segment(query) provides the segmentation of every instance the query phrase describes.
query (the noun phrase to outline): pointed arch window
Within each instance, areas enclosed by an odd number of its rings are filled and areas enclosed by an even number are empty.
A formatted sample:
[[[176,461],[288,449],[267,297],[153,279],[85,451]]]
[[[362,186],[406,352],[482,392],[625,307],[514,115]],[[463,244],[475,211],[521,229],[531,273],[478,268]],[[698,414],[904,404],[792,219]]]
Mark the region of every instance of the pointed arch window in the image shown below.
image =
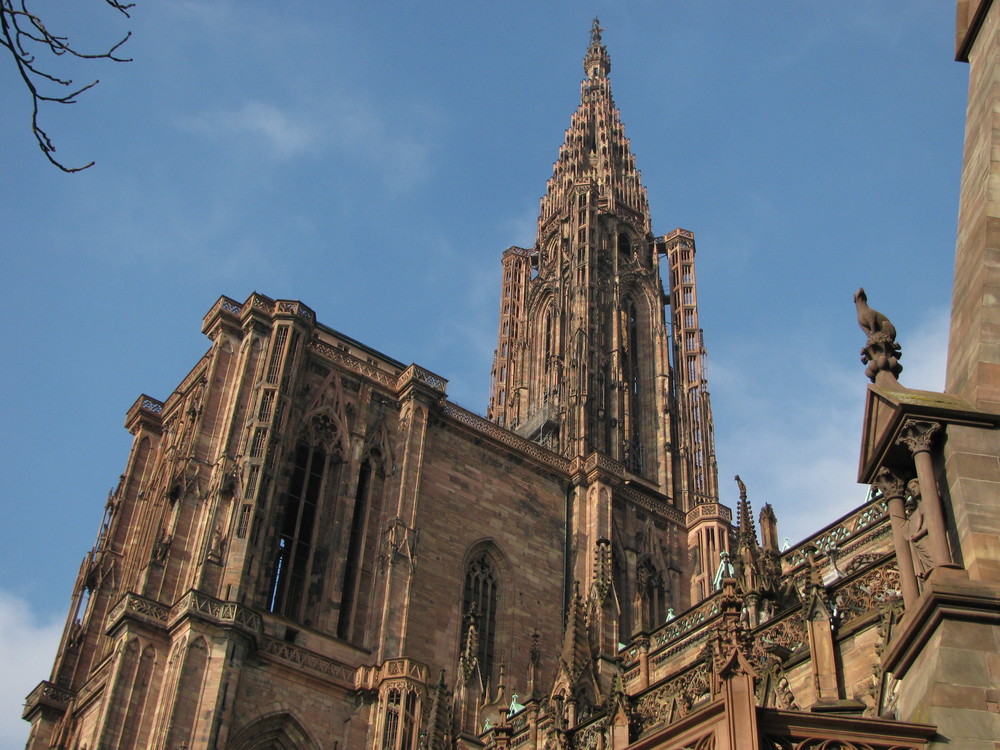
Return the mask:
[[[543,335],[544,339],[544,352],[543,371],[549,373],[551,359],[553,352],[553,319],[551,308],[546,311],[544,321],[544,331]]]
[[[627,233],[621,232],[618,236],[618,248],[620,255],[627,259],[627,258],[631,257],[632,251],[631,243]]]
[[[640,361],[639,356],[639,325],[637,308],[634,300],[628,299],[626,303],[625,346],[624,359],[625,413],[626,419],[625,444],[625,461],[630,471],[637,473],[642,471],[641,438]]]
[[[475,556],[466,569],[464,590],[463,611],[470,615],[477,629],[478,635],[477,659],[484,682],[490,682],[494,667],[497,620],[497,613],[500,592],[498,576],[488,554],[484,551]]]
[[[380,703],[382,730],[378,746],[379,750],[413,750],[417,747],[419,718],[421,714],[421,700],[417,690],[411,685],[398,686],[394,685],[383,691]]]
[[[301,615],[309,566],[313,548],[314,529],[319,498],[329,457],[321,447],[300,444],[296,450],[291,478],[286,496],[273,558],[273,571],[267,604],[269,611],[297,620]]]
[[[341,595],[341,604],[338,622],[338,637],[348,640],[358,640],[359,634],[363,633],[370,606],[371,586],[375,570],[385,476],[382,453],[377,449],[373,449],[362,463],[359,473],[351,524]]]
[[[651,560],[647,559],[637,564],[636,575],[636,589],[639,601],[636,616],[642,620],[641,624],[643,628],[648,630],[657,627],[663,622],[664,614],[664,590],[662,577]]]

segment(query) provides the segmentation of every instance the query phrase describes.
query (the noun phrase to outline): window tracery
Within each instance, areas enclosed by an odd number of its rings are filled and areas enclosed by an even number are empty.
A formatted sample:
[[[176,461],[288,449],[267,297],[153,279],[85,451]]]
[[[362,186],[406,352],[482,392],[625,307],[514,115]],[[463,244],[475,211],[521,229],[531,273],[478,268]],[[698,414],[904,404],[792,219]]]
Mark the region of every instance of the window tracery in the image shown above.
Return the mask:
[[[473,557],[466,569],[463,602],[463,611],[471,619],[478,634],[477,660],[484,683],[488,683],[493,673],[495,657],[497,622],[500,593],[499,578],[487,551],[483,550]]]

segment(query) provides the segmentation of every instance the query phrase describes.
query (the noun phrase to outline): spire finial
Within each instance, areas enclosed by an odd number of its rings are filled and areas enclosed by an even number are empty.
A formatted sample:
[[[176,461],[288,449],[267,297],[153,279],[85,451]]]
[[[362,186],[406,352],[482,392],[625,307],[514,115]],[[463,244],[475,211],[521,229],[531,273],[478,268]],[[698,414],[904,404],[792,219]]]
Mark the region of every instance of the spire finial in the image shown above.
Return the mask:
[[[603,44],[601,35],[604,30],[600,25],[599,19],[595,16],[592,25],[590,43],[584,61],[584,68],[588,78],[607,77],[610,71],[610,59],[606,49]]]
[[[735,475],[735,480],[738,486],[739,490],[739,496],[741,500],[746,500],[747,496],[747,492],[746,487],[739,475]]]
[[[591,45],[600,45],[602,40],[601,38],[601,34],[605,29],[601,27],[598,16],[595,14],[592,25],[591,34]]]

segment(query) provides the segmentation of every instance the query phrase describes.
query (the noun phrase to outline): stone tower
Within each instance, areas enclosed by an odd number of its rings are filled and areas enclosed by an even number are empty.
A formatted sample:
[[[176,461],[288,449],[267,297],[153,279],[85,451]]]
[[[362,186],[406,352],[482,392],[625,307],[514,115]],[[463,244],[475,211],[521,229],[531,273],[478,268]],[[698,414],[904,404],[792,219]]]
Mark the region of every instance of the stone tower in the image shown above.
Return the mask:
[[[504,253],[500,327],[493,369],[489,418],[568,457],[600,453],[624,464],[631,473],[646,478],[686,510],[694,503],[717,501],[717,487],[711,415],[705,384],[701,335],[698,328],[693,266],[694,242],[692,234],[679,229],[664,239],[653,236],[647,198],[610,87],[611,62],[595,18],[584,66],[580,105],[573,114],[541,204],[534,248],[512,248]],[[669,256],[670,298],[664,293],[660,265],[661,254]],[[668,301],[673,310],[673,347],[663,308]]]
[[[505,252],[501,320],[489,421],[448,401],[446,380],[414,364],[406,365],[322,324],[304,303],[252,294],[243,303],[223,295],[203,318],[208,350],[166,399],[140,395],[125,416],[133,447],[116,489],[109,494],[96,544],[83,560],[54,670],[26,699],[30,750],[226,748],[230,750],[480,748],[489,722],[523,702],[546,705],[544,742],[598,714],[620,690],[620,645],[664,628],[674,615],[720,591],[720,559],[733,538],[730,510],[718,503],[712,428],[694,276],[694,237],[684,229],[659,237],[652,235],[647,200],[609,88],[610,62],[595,21],[586,55],[582,96],[542,203],[536,246]]]
[[[512,247],[503,254],[500,321],[488,416],[492,421],[571,459],[594,454],[614,460],[630,475],[665,494],[671,506],[691,515],[686,541],[693,564],[690,594],[696,599],[708,594],[707,583],[729,545],[731,514],[719,504],[713,428],[705,367],[703,338],[698,319],[693,233],[678,228],[663,238],[652,233],[648,200],[610,88],[611,62],[596,18],[585,57],[580,106],[573,114],[540,207],[535,246],[529,249]],[[587,547],[614,535],[606,525],[590,530]],[[672,309],[670,328],[664,312],[665,304]],[[666,293],[661,274],[668,276]],[[590,571],[579,570],[584,581]]]

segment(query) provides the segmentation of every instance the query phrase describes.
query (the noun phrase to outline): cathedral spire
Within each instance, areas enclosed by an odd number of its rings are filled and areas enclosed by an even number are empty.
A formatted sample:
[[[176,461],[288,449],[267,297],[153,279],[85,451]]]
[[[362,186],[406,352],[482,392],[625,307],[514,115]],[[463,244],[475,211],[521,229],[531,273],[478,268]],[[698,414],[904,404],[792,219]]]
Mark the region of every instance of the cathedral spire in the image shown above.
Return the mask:
[[[646,478],[683,508],[718,499],[711,422],[694,299],[692,234],[679,229],[664,239],[653,236],[647,195],[609,85],[611,64],[599,20],[595,17],[583,61],[585,76],[580,84],[580,102],[571,118],[541,202],[534,246],[505,251],[498,346],[494,360],[489,419],[570,458],[599,452],[623,464],[630,473]],[[683,352],[673,352],[664,306],[668,299],[661,276],[661,259],[670,254],[671,292],[677,291],[670,305],[683,313],[674,336],[681,336]],[[684,376],[676,381],[671,354],[684,360]]]
[[[615,106],[611,92],[609,76],[611,65],[610,57],[601,37],[602,29],[596,17],[592,26],[590,43],[583,60],[585,77],[581,83],[581,103],[573,115],[542,200],[539,221],[539,241],[550,228],[552,222],[572,194],[586,188],[593,188],[602,205],[613,211],[620,209],[645,232],[651,231],[647,199],[629,142],[625,135],[619,110]]]

